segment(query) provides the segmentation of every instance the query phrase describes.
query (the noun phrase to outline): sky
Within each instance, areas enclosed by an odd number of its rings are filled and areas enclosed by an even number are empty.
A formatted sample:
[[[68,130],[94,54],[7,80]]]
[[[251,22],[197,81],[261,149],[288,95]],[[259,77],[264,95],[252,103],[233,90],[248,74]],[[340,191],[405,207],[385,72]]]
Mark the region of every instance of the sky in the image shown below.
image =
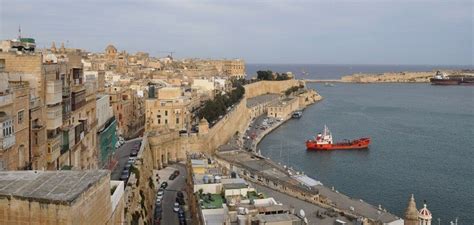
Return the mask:
[[[439,65],[473,65],[473,40],[474,1],[468,0],[325,0],[303,1],[267,0],[218,0],[168,0],[164,1],[140,0],[134,1],[112,0],[101,1],[81,0],[74,1],[60,0],[0,0],[0,36],[1,40],[16,38],[21,24],[22,37],[35,37],[39,48],[49,47],[54,40],[57,46],[63,41],[68,47],[85,49],[89,51],[102,52],[108,44],[113,44],[117,49],[129,52],[145,51],[154,56],[164,56],[171,50],[176,58],[242,58],[248,63],[357,64],[416,64]]]

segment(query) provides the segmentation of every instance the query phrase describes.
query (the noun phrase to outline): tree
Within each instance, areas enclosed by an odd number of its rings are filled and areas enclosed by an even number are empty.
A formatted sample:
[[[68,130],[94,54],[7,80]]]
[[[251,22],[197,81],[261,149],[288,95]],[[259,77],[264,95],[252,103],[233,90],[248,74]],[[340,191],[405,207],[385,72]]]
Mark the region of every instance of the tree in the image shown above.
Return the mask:
[[[273,80],[273,72],[270,70],[266,70],[268,71],[257,71],[257,79],[262,80]]]

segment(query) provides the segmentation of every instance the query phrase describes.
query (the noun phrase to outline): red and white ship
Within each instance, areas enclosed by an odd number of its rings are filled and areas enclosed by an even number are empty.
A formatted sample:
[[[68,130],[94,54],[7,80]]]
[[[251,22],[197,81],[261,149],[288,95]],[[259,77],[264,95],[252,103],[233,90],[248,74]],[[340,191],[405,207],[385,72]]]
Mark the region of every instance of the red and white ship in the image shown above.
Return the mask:
[[[323,133],[317,134],[314,140],[306,140],[306,146],[308,150],[342,150],[363,149],[367,149],[371,141],[369,137],[362,138],[354,140],[349,140],[344,142],[334,143],[333,142],[332,134],[329,130],[325,124]]]

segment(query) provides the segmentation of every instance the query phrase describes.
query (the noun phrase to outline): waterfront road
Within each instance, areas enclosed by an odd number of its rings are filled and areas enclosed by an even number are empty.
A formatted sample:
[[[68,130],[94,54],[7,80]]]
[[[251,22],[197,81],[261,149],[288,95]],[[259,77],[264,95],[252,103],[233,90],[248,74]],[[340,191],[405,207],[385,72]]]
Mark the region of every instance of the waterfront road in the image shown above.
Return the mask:
[[[161,224],[172,225],[179,225],[178,214],[173,211],[173,207],[176,200],[176,195],[178,191],[182,191],[184,195],[185,203],[188,204],[188,199],[185,188],[186,185],[185,180],[187,173],[184,164],[176,163],[156,172],[160,175],[160,186],[163,181],[168,182],[168,186],[165,190],[164,195],[162,202],[162,217]],[[173,180],[168,180],[169,176],[176,170],[180,170],[180,175]],[[185,213],[187,220],[187,224],[191,224],[190,218],[190,214],[185,205]]]
[[[130,153],[134,144],[141,142],[142,141],[141,137],[136,139],[130,140],[125,142],[122,146],[117,149],[113,157],[117,164],[111,173],[111,180],[119,180],[123,169],[127,162],[129,158]]]
[[[248,150],[252,150],[256,148],[256,141],[258,140],[255,140],[264,130],[261,129],[261,124],[262,126],[263,121],[266,117],[266,113],[262,115],[257,117],[251,122],[249,127],[248,128],[245,133],[244,146],[244,148]]]
[[[257,184],[251,183],[257,190],[259,192],[263,193],[265,196],[272,197],[278,202],[282,203],[295,209],[295,213],[299,214],[300,210],[303,209],[308,220],[308,224],[331,225],[335,224],[335,220],[338,219],[347,222],[347,225],[355,224],[346,218],[333,213],[328,212],[327,210],[318,206],[296,198],[290,196],[285,194]],[[319,211],[320,216],[317,215]]]

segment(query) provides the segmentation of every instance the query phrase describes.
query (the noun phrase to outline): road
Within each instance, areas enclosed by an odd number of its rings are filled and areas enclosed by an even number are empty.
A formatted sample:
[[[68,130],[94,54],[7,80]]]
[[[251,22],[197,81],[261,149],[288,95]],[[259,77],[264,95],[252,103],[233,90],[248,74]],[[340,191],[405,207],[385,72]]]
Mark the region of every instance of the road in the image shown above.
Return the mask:
[[[270,129],[270,127],[275,126],[277,122],[272,118],[269,119],[269,125],[268,123],[265,130],[261,130],[260,128],[262,125],[264,118],[268,118],[265,113],[263,115],[256,117],[254,121],[250,124],[250,126],[247,131],[246,129],[245,135],[251,138],[249,139],[245,139],[244,142],[244,148],[248,150],[251,150],[256,149],[256,138],[260,136],[261,133],[265,132],[266,129]],[[270,125],[270,121],[272,122]]]
[[[185,203],[188,204],[188,199],[185,188],[186,183],[185,182],[185,178],[187,173],[184,164],[178,163],[169,166],[163,170],[157,171],[160,176],[160,184],[164,181],[168,182],[168,187],[166,188],[162,202],[162,219],[161,224],[170,225],[179,225],[178,214],[173,211],[173,207],[176,200],[176,195],[177,191],[182,191],[184,195]],[[172,181],[168,179],[169,175],[176,169],[180,170],[180,175]],[[190,221],[190,214],[185,205],[185,213],[187,220],[187,224],[191,224]]]
[[[141,138],[137,138],[129,141],[127,141],[118,149],[116,151],[114,155],[114,160],[117,160],[118,163],[114,169],[111,173],[111,180],[120,180],[120,177],[123,169],[129,158],[130,153],[134,144],[141,142]]]

